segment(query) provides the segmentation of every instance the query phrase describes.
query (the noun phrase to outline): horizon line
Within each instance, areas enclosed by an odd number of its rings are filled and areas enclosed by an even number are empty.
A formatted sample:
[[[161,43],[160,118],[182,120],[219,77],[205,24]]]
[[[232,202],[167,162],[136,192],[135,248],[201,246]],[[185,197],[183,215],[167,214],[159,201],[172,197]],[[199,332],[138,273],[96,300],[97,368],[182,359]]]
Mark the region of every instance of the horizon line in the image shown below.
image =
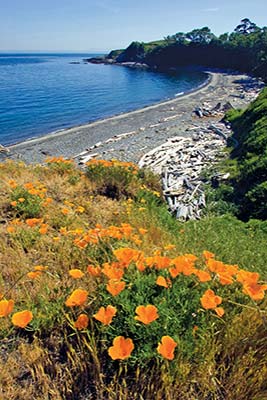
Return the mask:
[[[74,50],[15,50],[4,50],[0,49],[0,54],[3,53],[18,53],[16,54],[23,53],[64,53],[72,54],[91,53],[97,53],[110,52],[110,50],[104,49],[79,50],[80,51]]]

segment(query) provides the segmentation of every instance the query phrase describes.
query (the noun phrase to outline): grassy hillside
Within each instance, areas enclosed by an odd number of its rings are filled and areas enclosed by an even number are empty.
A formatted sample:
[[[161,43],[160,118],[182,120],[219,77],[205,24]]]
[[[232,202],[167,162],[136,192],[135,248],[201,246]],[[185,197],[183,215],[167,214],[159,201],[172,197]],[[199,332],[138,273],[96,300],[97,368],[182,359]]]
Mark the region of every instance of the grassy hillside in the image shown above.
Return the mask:
[[[238,144],[231,153],[231,157],[226,167],[230,169],[231,175],[229,182],[222,191],[222,198],[229,202],[233,202],[237,208],[237,215],[246,221],[252,218],[267,220],[267,210],[266,206],[267,200],[267,88],[265,88],[254,102],[244,111],[233,110],[227,114],[227,119],[231,122],[234,132],[233,136]]]
[[[158,178],[127,163],[96,161],[89,163],[85,171],[79,171],[71,161],[53,157],[46,165],[28,166],[10,161],[0,164],[0,332],[1,338],[0,373],[0,398],[9,400],[48,399],[98,399],[126,400],[133,399],[222,399],[257,400],[267,398],[266,291],[267,228],[265,223],[253,221],[246,224],[230,216],[211,218],[180,224],[170,216],[162,199]]]

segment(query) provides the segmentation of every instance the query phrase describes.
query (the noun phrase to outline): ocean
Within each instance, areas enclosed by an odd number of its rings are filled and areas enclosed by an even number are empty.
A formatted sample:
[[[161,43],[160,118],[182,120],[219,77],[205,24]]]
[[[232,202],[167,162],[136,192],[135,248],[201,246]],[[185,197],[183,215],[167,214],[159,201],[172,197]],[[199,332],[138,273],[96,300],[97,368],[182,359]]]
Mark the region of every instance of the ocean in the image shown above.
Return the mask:
[[[95,56],[95,54],[0,54],[0,144],[9,145],[49,133],[90,122],[107,117],[147,106],[165,100],[169,99],[192,90],[203,84],[208,76],[202,72],[194,70],[183,70],[170,74],[139,70],[109,65],[97,65],[84,63],[83,59]]]

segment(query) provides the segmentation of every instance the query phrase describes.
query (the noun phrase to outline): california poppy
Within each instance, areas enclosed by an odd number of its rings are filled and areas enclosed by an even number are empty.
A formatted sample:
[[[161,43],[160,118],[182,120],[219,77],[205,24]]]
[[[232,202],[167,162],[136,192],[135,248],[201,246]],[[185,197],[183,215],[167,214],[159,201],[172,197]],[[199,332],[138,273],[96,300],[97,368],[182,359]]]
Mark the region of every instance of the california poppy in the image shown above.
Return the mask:
[[[157,350],[160,355],[169,360],[173,360],[174,358],[174,350],[177,345],[177,343],[169,336],[163,336],[161,340],[161,343],[158,344]]]
[[[215,310],[216,314],[220,317],[222,317],[223,316],[225,312],[223,308],[221,307],[216,307]]]
[[[80,314],[77,319],[74,323],[74,327],[79,330],[86,329],[88,325],[89,321],[89,319],[87,315],[85,314]]]
[[[32,219],[26,219],[26,224],[31,227],[35,227],[36,225],[41,224],[42,220],[43,219],[34,218],[30,218]]]
[[[203,307],[203,308],[208,309],[214,309],[218,306],[217,305],[221,304],[222,300],[223,299],[219,296],[215,295],[214,291],[210,289],[207,289],[201,298],[200,300]]]
[[[206,250],[204,250],[202,254],[203,254],[203,257],[207,260],[211,258],[214,258],[215,256],[215,254]]]
[[[80,269],[71,269],[70,271],[69,269],[69,274],[72,278],[77,279],[81,278],[85,275],[84,274]]]
[[[32,312],[28,310],[23,310],[25,311],[18,312],[14,314],[13,313],[12,320],[13,325],[21,328],[25,328],[31,321],[33,317],[33,316]]]
[[[108,284],[106,286],[107,291],[113,296],[117,296],[121,291],[123,291],[126,285],[127,284],[123,281],[115,280],[109,280]]]
[[[200,282],[206,282],[211,280],[211,278],[210,274],[206,271],[200,270],[196,270],[194,273],[198,278]]]
[[[27,273],[28,278],[33,279],[35,279],[41,275],[43,273],[40,271],[31,271]]]
[[[151,305],[143,306],[145,305],[141,305],[137,307],[135,311],[137,315],[136,317],[135,315],[135,319],[147,325],[148,324],[149,324],[158,318],[159,318],[157,307],[153,306],[155,305]]]
[[[69,307],[80,306],[84,305],[86,303],[88,295],[88,292],[85,290],[81,289],[77,289],[73,291],[73,292],[68,298],[65,303],[65,305]]]
[[[149,257],[145,258],[145,261],[148,266],[151,267],[155,266],[156,269],[161,269],[168,268],[171,262],[171,259],[167,257],[156,254],[152,257]]]
[[[265,294],[265,290],[267,290],[267,285],[262,285],[255,283],[252,283],[248,284],[244,284],[243,289],[243,293],[249,295],[251,299],[257,301],[257,300],[261,300],[264,298]]]
[[[162,276],[158,276],[157,281],[156,279],[156,284],[159,286],[166,287],[164,288],[169,288],[171,286],[171,282],[169,278],[166,279],[166,278]]]
[[[134,349],[134,345],[132,339],[128,338],[124,338],[123,336],[117,336],[113,341],[113,346],[112,346],[108,349],[108,353],[110,357],[114,360],[118,359],[123,360],[129,357]]]
[[[49,227],[48,224],[41,224],[41,226],[39,230],[39,233],[43,235],[45,235],[47,232]]]
[[[34,267],[34,270],[37,271],[44,271],[48,269],[48,266],[38,265]]]
[[[93,265],[88,265],[87,267],[87,271],[88,271],[90,275],[97,277],[101,275],[101,270],[100,266],[96,266],[96,267]]]
[[[114,263],[108,264],[110,263],[104,263],[103,266],[102,273],[110,279],[119,280],[123,277],[124,273],[123,267],[118,263]]]
[[[115,250],[114,249],[113,253],[117,259],[125,268],[129,266],[129,264],[133,261],[137,261],[140,254],[141,253],[137,250],[130,248],[120,248]]]
[[[245,285],[257,284],[260,276],[257,272],[252,272],[244,270],[241,269],[237,274],[237,281]]]
[[[0,317],[5,317],[10,314],[13,310],[14,305],[14,301],[12,300],[8,300],[4,299],[0,301]]]
[[[109,325],[112,321],[113,317],[116,315],[117,311],[118,310],[114,307],[110,305],[109,304],[106,308],[102,306],[97,313],[93,315],[95,319],[99,321],[105,325]]]

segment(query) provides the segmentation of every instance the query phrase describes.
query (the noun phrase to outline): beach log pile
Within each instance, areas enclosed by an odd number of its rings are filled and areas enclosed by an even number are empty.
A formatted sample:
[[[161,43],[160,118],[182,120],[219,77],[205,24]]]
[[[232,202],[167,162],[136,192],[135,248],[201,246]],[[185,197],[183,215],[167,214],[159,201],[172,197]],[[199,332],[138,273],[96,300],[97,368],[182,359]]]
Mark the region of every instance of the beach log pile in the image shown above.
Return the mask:
[[[228,126],[221,123],[211,124],[207,122],[207,125],[190,128],[195,131],[191,137],[184,137],[178,136],[168,139],[165,143],[149,152],[142,157],[139,163],[139,167],[151,169],[155,173],[161,175],[163,192],[170,211],[181,221],[200,218],[206,205],[205,194],[203,188],[205,179],[203,177],[203,171],[217,162],[219,158],[224,156],[222,151],[226,144],[231,132]]]

